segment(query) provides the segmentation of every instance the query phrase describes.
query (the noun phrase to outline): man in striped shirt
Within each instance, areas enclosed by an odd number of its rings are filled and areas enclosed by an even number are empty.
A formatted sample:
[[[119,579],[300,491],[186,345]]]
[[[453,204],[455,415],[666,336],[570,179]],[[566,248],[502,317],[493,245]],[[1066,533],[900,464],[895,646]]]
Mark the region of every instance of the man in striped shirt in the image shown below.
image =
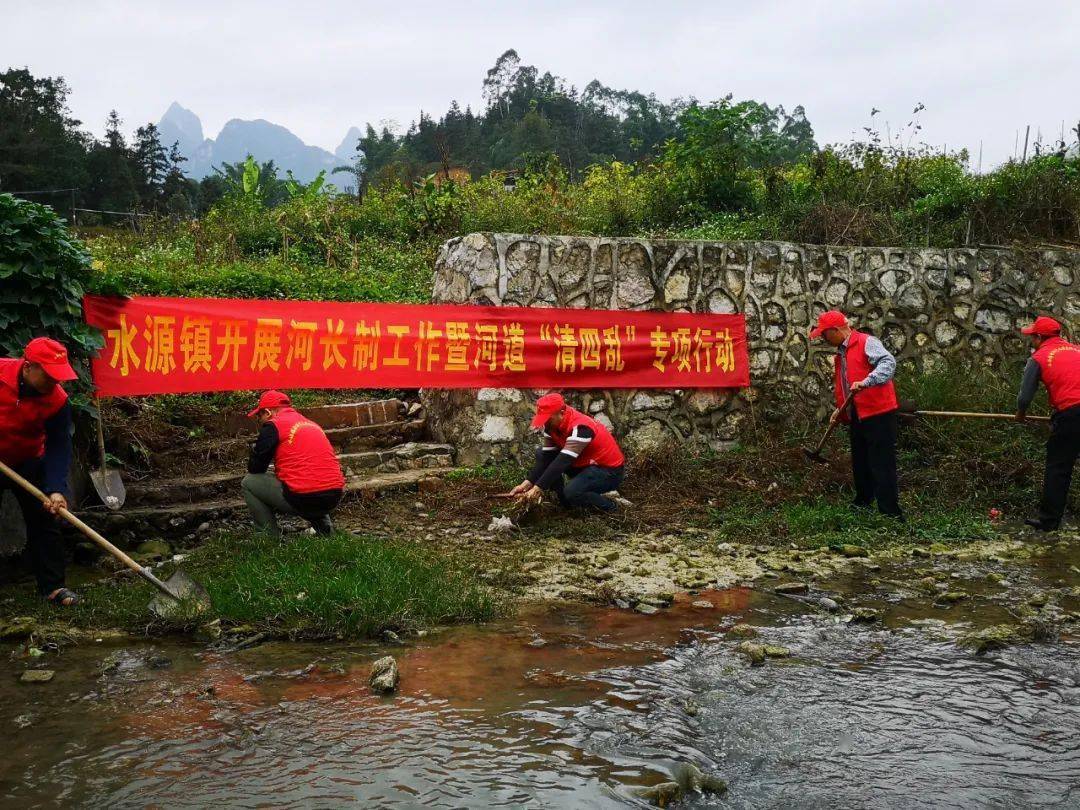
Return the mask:
[[[618,505],[604,494],[617,489],[623,478],[625,458],[616,441],[606,427],[585,414],[567,405],[559,393],[549,393],[538,400],[536,414],[532,422],[532,428],[543,428],[543,446],[537,451],[535,464],[525,480],[511,491],[513,496],[537,501],[545,490],[554,491],[563,506],[593,508],[604,511],[613,511]]]

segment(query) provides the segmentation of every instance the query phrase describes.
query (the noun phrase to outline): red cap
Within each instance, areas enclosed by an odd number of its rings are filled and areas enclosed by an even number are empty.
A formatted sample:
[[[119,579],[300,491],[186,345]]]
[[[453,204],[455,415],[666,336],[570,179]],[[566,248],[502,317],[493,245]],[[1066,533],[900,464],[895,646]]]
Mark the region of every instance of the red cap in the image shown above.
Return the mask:
[[[256,407],[246,415],[251,419],[262,410],[279,407],[290,406],[291,402],[288,396],[281,391],[273,390],[267,390],[260,398]]]
[[[1021,329],[1021,333],[1027,335],[1052,336],[1060,334],[1061,330],[1061,324],[1054,319],[1047,316],[1038,316],[1032,324]]]
[[[40,365],[49,377],[58,382],[75,380],[78,376],[70,365],[66,348],[56,340],[44,337],[39,337],[31,340],[24,349],[24,357],[26,361]]]
[[[538,428],[543,427],[549,418],[562,409],[565,405],[565,400],[561,394],[552,392],[541,397],[537,400],[536,413],[531,423],[532,428]]]
[[[821,336],[824,331],[831,328],[838,328],[848,326],[848,322],[845,316],[842,312],[835,310],[831,310],[822,313],[818,318],[817,325],[810,331],[810,338],[815,339]]]

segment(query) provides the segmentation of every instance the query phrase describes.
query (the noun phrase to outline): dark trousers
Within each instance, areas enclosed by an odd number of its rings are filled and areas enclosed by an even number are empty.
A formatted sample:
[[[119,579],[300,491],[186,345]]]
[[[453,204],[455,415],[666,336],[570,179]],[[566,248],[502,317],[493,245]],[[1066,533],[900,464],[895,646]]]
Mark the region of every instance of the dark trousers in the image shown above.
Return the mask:
[[[26,526],[27,542],[27,551],[37,582],[38,590],[44,595],[64,586],[65,562],[64,549],[58,520],[45,511],[40,501],[5,476],[0,473],[0,494],[6,489],[12,490],[21,509]],[[39,488],[43,487],[43,464],[39,458],[13,467],[15,471]]]
[[[1046,455],[1044,485],[1039,512],[1039,520],[1046,528],[1057,528],[1062,520],[1075,464],[1080,453],[1080,405],[1056,413],[1052,418],[1050,435],[1046,444]]]
[[[623,480],[624,467],[608,468],[594,465],[580,468],[570,468],[566,473],[567,481],[561,475],[552,486],[562,505],[566,507],[586,507],[606,511],[613,511],[618,507],[611,499],[604,497],[604,493],[617,489]]]
[[[895,411],[860,419],[853,415],[850,427],[851,457],[855,491],[854,505],[859,506],[869,506],[876,500],[878,510],[883,514],[899,517],[903,516],[899,505],[896,455],[897,433],[897,417]]]

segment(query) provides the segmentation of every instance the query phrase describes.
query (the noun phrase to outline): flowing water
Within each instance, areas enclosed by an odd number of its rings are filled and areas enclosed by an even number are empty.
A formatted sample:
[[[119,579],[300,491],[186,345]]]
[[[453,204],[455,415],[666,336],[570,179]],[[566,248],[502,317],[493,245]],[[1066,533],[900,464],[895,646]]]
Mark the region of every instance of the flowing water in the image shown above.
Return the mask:
[[[680,763],[692,763],[729,781],[727,795],[689,795],[689,807],[1080,807],[1080,646],[1072,641],[1021,646],[979,657],[957,647],[949,624],[970,621],[975,609],[943,612],[916,600],[899,601],[889,609],[889,627],[849,625],[771,595],[735,589],[705,595],[716,607],[696,610],[685,600],[656,616],[584,606],[528,611],[502,626],[450,629],[397,649],[272,643],[231,653],[182,644],[85,645],[46,660],[58,673],[49,684],[19,685],[13,676],[25,665],[4,661],[0,670],[0,726],[8,742],[0,761],[0,801],[4,806],[187,807],[335,807],[353,803],[405,807],[642,807],[633,789],[669,780]],[[764,641],[789,646],[793,656],[750,668],[725,632],[738,620],[760,625]],[[390,651],[403,671],[399,695],[374,697],[365,684],[372,658]]]

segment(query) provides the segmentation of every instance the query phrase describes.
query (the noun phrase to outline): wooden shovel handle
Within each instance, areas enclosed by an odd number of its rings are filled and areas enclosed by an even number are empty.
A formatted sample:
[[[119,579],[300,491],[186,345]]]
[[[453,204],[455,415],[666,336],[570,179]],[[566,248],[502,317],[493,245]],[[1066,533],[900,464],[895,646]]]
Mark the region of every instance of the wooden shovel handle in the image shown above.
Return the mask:
[[[828,439],[834,431],[840,420],[838,419],[835,421],[831,421],[824,434],[819,441],[814,450],[815,455],[820,453]],[[851,403],[854,396],[855,392],[850,392],[838,410],[841,414],[845,411]]]
[[[165,593],[172,596],[171,592],[157,577],[141,566],[128,555],[65,508],[61,508],[58,514],[82,533],[129,568],[157,587]],[[0,461],[0,471],[21,487],[44,504],[50,504],[50,499],[39,489],[4,463]]]

